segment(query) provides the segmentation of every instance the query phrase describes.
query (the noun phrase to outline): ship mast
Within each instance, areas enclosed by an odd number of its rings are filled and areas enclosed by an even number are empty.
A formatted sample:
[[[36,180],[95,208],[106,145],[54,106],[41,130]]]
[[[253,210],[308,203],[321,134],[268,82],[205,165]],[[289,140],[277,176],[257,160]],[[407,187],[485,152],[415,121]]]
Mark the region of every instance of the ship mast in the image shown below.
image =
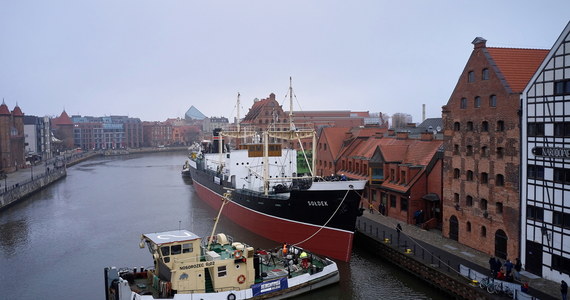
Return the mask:
[[[293,120],[293,96],[292,81],[292,77],[290,77],[290,84],[289,93],[290,103],[289,108],[290,106],[289,113],[289,117],[290,129],[291,131],[295,131],[295,126]]]

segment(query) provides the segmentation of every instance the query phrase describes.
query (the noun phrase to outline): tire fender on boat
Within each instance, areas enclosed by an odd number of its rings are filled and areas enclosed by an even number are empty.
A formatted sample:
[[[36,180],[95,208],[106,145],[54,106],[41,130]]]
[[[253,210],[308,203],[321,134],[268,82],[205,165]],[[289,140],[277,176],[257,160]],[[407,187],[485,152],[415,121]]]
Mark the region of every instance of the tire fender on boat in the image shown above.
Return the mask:
[[[227,299],[230,300],[236,300],[236,298],[235,294],[231,293],[227,296]]]
[[[236,259],[240,259],[242,256],[243,255],[242,250],[235,250],[234,253],[234,258]]]
[[[237,281],[239,284],[243,284],[244,283],[246,279],[245,275],[241,274],[243,275],[241,275],[237,277]]]

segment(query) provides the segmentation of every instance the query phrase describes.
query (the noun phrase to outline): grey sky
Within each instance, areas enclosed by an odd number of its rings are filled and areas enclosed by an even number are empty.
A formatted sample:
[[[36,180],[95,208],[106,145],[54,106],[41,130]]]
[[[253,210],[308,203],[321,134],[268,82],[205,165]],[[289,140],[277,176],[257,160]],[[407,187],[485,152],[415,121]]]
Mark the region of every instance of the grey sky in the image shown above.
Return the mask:
[[[570,1],[500,1],[420,0],[396,1],[323,1],[295,0],[281,1],[103,0],[1,0],[0,5],[0,95],[12,110],[17,102],[26,115],[59,115],[64,108],[68,113],[94,116],[111,115],[127,115],[145,120],[164,120],[169,117],[181,117],[192,104],[208,116],[234,117],[236,93],[241,92],[242,106],[247,112],[254,98],[263,98],[274,92],[281,103],[287,91],[289,76],[293,76],[293,86],[302,110],[345,110],[411,114],[416,122],[420,121],[422,104],[427,104],[427,117],[441,117],[441,105],[446,103],[472,50],[471,42],[477,35],[486,38],[488,47],[550,48],[570,19]]]

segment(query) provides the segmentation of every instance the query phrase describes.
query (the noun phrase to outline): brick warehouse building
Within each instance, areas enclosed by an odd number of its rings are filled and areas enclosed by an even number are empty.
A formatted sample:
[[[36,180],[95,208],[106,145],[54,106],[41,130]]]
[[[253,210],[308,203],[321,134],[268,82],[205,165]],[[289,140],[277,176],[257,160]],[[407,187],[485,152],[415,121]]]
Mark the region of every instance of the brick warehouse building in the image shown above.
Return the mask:
[[[17,104],[11,113],[4,101],[0,106],[0,162],[2,171],[7,172],[13,171],[24,166],[25,162],[24,151],[25,153],[24,128],[23,119],[24,115]]]
[[[503,258],[513,259],[519,256],[519,231],[520,206],[519,202],[520,128],[519,124],[520,96],[522,91],[548,51],[544,50],[486,47],[486,40],[479,37],[473,41],[474,48],[447,104],[442,109],[445,148],[443,176],[443,235],[480,251]]]

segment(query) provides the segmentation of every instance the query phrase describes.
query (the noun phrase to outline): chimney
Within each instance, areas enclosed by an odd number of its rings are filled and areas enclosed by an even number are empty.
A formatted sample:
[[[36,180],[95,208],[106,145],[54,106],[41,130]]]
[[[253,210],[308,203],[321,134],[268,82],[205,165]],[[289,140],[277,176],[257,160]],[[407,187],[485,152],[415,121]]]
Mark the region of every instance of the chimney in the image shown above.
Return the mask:
[[[276,96],[274,93],[272,93],[269,95],[269,99],[271,100],[275,100]]]
[[[432,141],[433,139],[433,133],[428,131],[424,132],[422,132],[420,138],[421,141]]]
[[[395,136],[395,129],[389,129],[388,132],[388,136]]]
[[[422,122],[424,122],[426,118],[426,111],[425,113],[426,105],[424,104],[422,104]]]
[[[407,132],[397,132],[396,137],[396,139],[400,140],[404,140],[408,139],[409,133]]]
[[[485,48],[486,46],[486,42],[487,40],[481,37],[476,37],[472,42],[473,46],[474,44],[474,49]]]

